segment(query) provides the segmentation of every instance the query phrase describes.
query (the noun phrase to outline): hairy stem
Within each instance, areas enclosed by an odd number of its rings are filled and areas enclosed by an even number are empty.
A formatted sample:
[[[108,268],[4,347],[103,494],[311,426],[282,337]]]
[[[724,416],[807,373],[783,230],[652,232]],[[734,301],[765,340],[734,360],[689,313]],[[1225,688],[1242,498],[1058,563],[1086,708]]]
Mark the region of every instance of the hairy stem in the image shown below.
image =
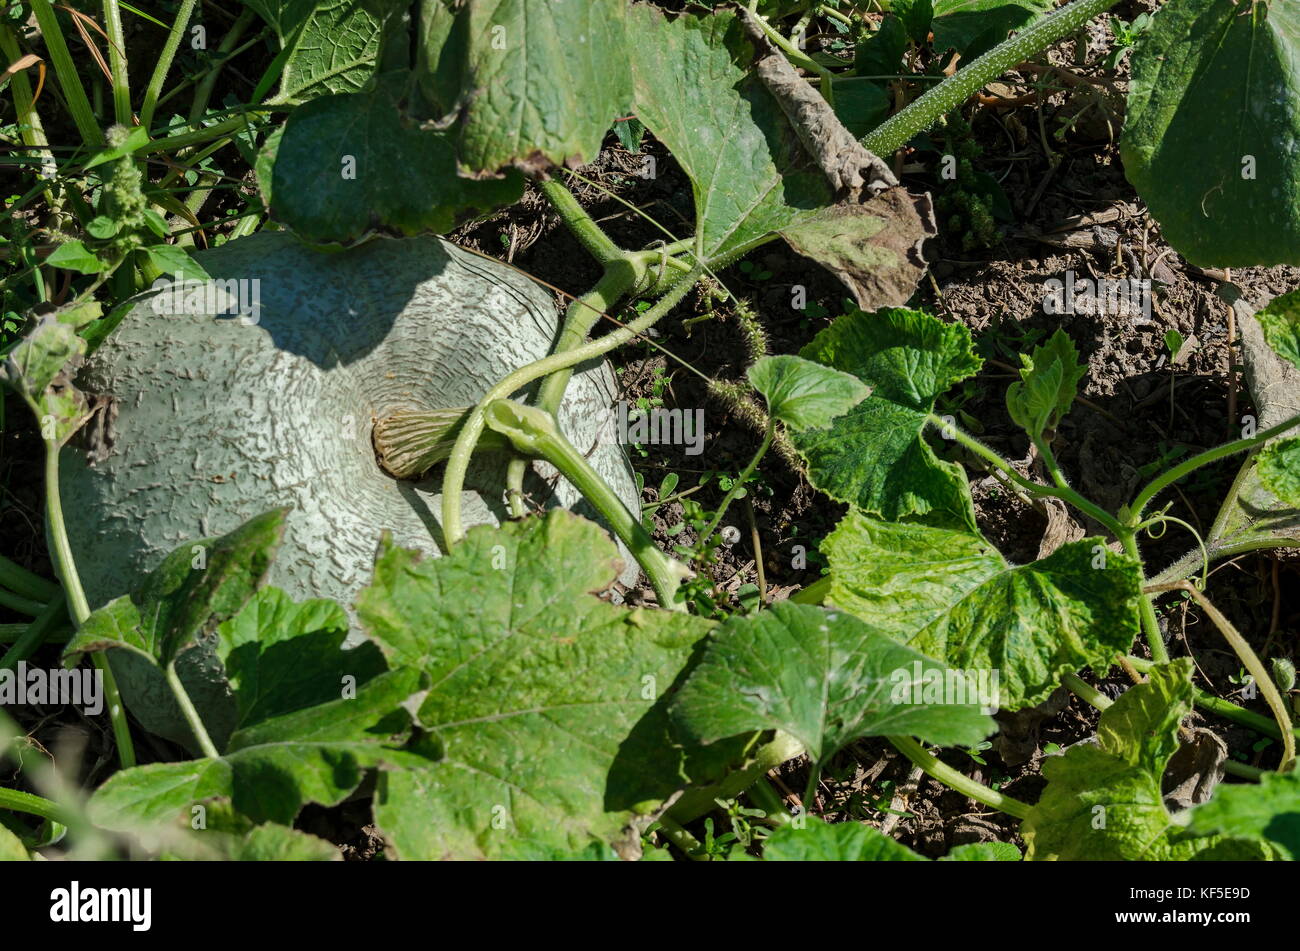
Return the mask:
[[[131,96],[125,48],[125,42],[118,0],[104,0],[103,5],[105,28],[108,40],[108,49],[114,107],[114,116],[117,123],[129,128],[132,124]]]
[[[933,778],[970,798],[1020,819],[1027,818],[1032,807],[1028,804],[999,792],[977,782],[931,755],[923,746],[910,736],[892,735],[886,738],[910,760]]]
[[[140,115],[141,125],[147,128],[151,125],[154,113],[166,79],[196,4],[196,0],[182,0],[177,14],[159,57],[144,97]]]
[[[166,665],[164,672],[169,686],[204,756],[211,759],[218,759],[219,755],[199,715],[183,685],[175,668],[175,661]]]
[[[1149,594],[1144,592],[1139,595],[1139,611],[1142,628],[1154,661],[1162,664],[1170,659],[1162,637],[1153,601]],[[1137,543],[1135,530],[1120,528],[1117,534],[1126,554],[1137,562],[1139,573],[1144,574],[1142,558]]]
[[[943,116],[964,102],[986,84],[1052,44],[1072,34],[1087,21],[1115,5],[1119,0],[1076,0],[1052,12],[997,46],[928,91],[875,129],[860,141],[875,155],[886,156],[903,146],[917,134],[929,128]]]

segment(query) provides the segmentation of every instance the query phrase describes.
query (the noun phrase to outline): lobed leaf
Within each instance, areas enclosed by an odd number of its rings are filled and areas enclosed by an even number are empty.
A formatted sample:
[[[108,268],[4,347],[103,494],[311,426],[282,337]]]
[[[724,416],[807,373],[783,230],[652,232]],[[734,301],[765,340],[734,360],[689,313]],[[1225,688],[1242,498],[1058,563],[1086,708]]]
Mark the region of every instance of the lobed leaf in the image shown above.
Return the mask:
[[[1006,401],[1010,417],[1036,441],[1042,437],[1043,432],[1055,430],[1060,420],[1068,411],[1076,396],[1078,382],[1087,373],[1087,365],[1079,362],[1078,353],[1070,337],[1059,327],[1046,342],[1036,347],[1030,355],[1021,354],[1023,367],[1020,371],[1021,379],[1008,386]]]
[[[964,472],[958,464],[940,461],[921,435],[938,395],[980,368],[968,330],[959,325],[947,325],[924,312],[889,308],[873,314],[857,311],[838,319],[801,350],[801,356],[854,375],[871,388],[871,394],[850,411],[836,419],[829,429],[793,433],[793,443],[808,463],[808,476],[813,485],[833,498],[891,520],[917,514],[974,530],[974,513]]]
[[[865,620],[896,639],[953,668],[999,671],[1002,709],[1014,710],[1043,701],[1059,684],[1061,675],[1087,666],[1104,672],[1117,652],[1126,652],[1139,632],[1140,567],[1129,557],[1106,550],[1099,538],[1067,543],[1047,558],[1024,566],[1011,566],[981,535],[914,523],[888,523],[851,511],[822,545],[830,564],[829,602]]]
[[[748,381],[765,397],[770,415],[795,429],[824,429],[830,425],[833,419],[847,412],[869,395],[870,389],[851,375],[796,356],[783,355],[764,358],[756,362],[747,372]]]

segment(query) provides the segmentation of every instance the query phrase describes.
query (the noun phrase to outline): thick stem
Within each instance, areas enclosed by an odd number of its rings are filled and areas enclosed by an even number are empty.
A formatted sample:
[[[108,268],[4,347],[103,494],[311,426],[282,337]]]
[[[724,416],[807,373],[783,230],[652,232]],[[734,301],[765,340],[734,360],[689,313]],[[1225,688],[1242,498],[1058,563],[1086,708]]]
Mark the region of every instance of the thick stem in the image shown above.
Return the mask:
[[[1194,549],[1148,580],[1148,584],[1163,584],[1184,580],[1190,577],[1206,558],[1211,562],[1257,551],[1293,548],[1300,548],[1300,540],[1281,537],[1254,538],[1217,548],[1211,547],[1204,555],[1201,549]]]
[[[589,253],[603,266],[624,258],[624,253],[604,232],[581,206],[568,189],[558,179],[548,179],[539,183],[539,189],[560,215],[565,224]]]
[[[952,767],[935,758],[910,736],[887,736],[890,743],[933,778],[974,800],[1023,820],[1027,818],[1032,807],[1028,804],[1001,793],[971,779]]]
[[[1193,692],[1193,702],[1197,707],[1225,718],[1233,722],[1280,741],[1283,735],[1274,720],[1243,708],[1231,702],[1194,687]],[[1141,672],[1149,672],[1155,665],[1154,661],[1130,655],[1124,659],[1133,667]],[[1300,728],[1292,728],[1293,735],[1300,736]]]
[[[1174,584],[1157,586],[1146,590],[1163,591],[1181,590],[1189,594],[1206,613],[1228,642],[1251,675],[1278,723],[1279,733],[1283,747],[1282,760],[1278,768],[1279,773],[1289,771],[1294,764],[1296,747],[1294,731],[1289,711],[1271,675],[1250,645],[1235,627],[1195,586],[1185,581]]]
[[[169,686],[204,756],[211,759],[219,759],[220,755],[213,744],[199,715],[183,685],[175,668],[175,661],[166,665],[164,672]]]
[[[1237,440],[1198,454],[1153,479],[1138,495],[1130,507],[1130,520],[1134,525],[1139,521],[1143,511],[1153,498],[1165,488],[1199,468],[1234,454],[1252,449],[1272,438],[1300,425],[1300,416],[1295,416],[1249,438]]]
[[[373,428],[372,437],[378,461],[383,469],[397,479],[417,479],[435,465],[449,457],[456,438],[470,410],[467,406],[447,409],[396,411],[377,420]],[[484,432],[479,444],[480,451],[510,451],[510,443],[497,433]]]
[[[85,144],[93,149],[103,145],[103,134],[97,122],[74,62],[70,54],[50,0],[31,0],[31,6],[54,68],[59,85],[63,91],[75,124]]]
[[[552,355],[516,370],[492,388],[474,408],[467,419],[448,459],[443,485],[442,512],[444,537],[449,548],[464,538],[461,510],[461,497],[471,455],[484,427],[484,411],[490,403],[507,398],[529,383],[557,370],[568,368],[602,355],[630,341],[660,320],[681,300],[702,274],[702,268],[697,267],[636,320],[585,345],[563,353]]]
[[[56,571],[64,590],[68,611],[79,629],[90,615],[90,609],[76,569],[61,506],[59,479],[59,443],[51,438],[45,442],[45,480],[47,540]],[[92,659],[102,678],[106,706],[109,712],[121,766],[126,769],[135,765],[134,747],[115,678],[104,652],[93,652]]]
[[[1076,0],[1047,15],[994,48],[928,91],[878,127],[861,140],[863,145],[876,155],[886,156],[905,145],[918,133],[929,128],[943,116],[964,102],[986,84],[1057,41],[1070,35],[1090,19],[1115,5],[1119,0]]]
[[[54,802],[29,793],[0,787],[0,808],[29,814],[67,825],[70,820],[67,812]]]
[[[145,94],[140,115],[141,125],[147,128],[151,125],[154,113],[166,79],[196,4],[196,0],[182,0],[172,27],[161,52]]]
[[[677,590],[682,579],[689,576],[689,569],[667,556],[658,549],[636,515],[630,512],[616,494],[576,448],[561,434],[552,415],[540,409],[507,400],[498,400],[486,407],[485,420],[492,429],[508,438],[518,451],[544,458],[572,483],[597,510],[649,576],[661,606],[674,611],[685,611],[685,606],[677,599]]]

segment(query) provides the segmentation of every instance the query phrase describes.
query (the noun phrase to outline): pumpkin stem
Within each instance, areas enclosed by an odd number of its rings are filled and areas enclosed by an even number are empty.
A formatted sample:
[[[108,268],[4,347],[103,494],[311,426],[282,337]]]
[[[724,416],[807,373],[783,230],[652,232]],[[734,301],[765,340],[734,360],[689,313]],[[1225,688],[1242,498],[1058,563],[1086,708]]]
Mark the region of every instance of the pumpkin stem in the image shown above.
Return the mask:
[[[397,479],[416,480],[432,467],[448,457],[470,407],[428,410],[400,410],[376,419],[373,429],[372,438],[378,463],[382,469]],[[509,451],[509,441],[498,434],[488,432],[479,440],[478,451]]]

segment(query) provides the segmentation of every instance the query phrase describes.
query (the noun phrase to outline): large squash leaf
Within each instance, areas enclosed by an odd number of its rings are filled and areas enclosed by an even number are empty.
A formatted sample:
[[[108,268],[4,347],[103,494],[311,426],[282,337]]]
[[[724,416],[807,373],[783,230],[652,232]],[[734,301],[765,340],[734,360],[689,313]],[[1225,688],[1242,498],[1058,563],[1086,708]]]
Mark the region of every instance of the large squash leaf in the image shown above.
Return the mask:
[[[783,602],[755,615],[730,617],[713,633],[701,658],[670,707],[675,722],[703,744],[739,734],[768,729],[780,730],[800,740],[814,763],[821,764],[851,741],[868,736],[915,735],[939,745],[975,745],[994,730],[993,720],[980,710],[983,703],[996,707],[997,696],[980,698],[974,684],[963,683],[961,697],[942,697],[936,702],[918,702],[919,687],[930,680],[943,684],[949,672],[943,666],[843,611]]]
[[[447,124],[458,119],[457,150],[462,174],[474,176],[511,166],[538,172],[549,164],[581,165],[595,158],[608,127],[631,98],[626,0],[422,0],[419,76],[421,89],[436,114],[430,118]]]
[[[1061,675],[1086,666],[1105,671],[1117,652],[1127,652],[1140,629],[1137,608],[1142,574],[1132,558],[1106,550],[1096,538],[1065,544],[1049,557],[1025,566],[1013,567],[983,537],[970,532],[909,523],[887,523],[851,511],[822,546],[832,568],[829,601],[950,667],[999,671],[1002,708],[1013,710],[1043,701],[1059,684]]]
[[[1139,43],[1132,60],[1133,76],[1121,152],[1127,175],[1148,204],[1170,244],[1194,264],[1213,267],[1300,263],[1300,33],[1300,5],[1262,0],[1181,0],[1161,6]]]
[[[253,821],[291,824],[304,804],[310,802],[326,806],[337,805],[357,788],[368,766],[418,766],[427,763],[421,755],[401,749],[402,738],[411,721],[400,705],[420,688],[417,671],[395,671],[373,678],[351,696],[246,726],[233,734],[222,756],[172,763],[157,763],[120,771],[96,790],[89,803],[90,816],[97,825],[110,830],[132,830],[174,817],[213,797],[228,797],[237,811]]]
[[[1192,809],[1189,830],[1199,834],[1224,834],[1241,837],[1266,839],[1293,860],[1300,859],[1300,774],[1293,771],[1285,774],[1264,773],[1255,784],[1222,784],[1218,786],[1212,799]]]
[[[325,94],[358,92],[374,74],[379,65],[382,45],[391,22],[399,17],[404,5],[393,0],[246,0],[247,4],[272,27],[280,41],[283,64],[280,75],[279,98],[289,103],[301,103]]]
[[[938,395],[980,368],[969,332],[959,324],[948,325],[923,312],[889,308],[873,314],[858,311],[839,318],[804,348],[799,355],[855,375],[873,389],[868,397],[825,429],[793,433],[794,445],[809,464],[809,480],[827,495],[891,520],[917,514],[974,530],[974,513],[964,472],[958,464],[940,461],[921,434]]]
[[[1192,708],[1191,659],[1185,658],[1152,669],[1148,682],[1130,688],[1100,717],[1097,746],[1081,744],[1045,761],[1042,773],[1049,783],[1021,828],[1028,845],[1027,859],[1118,860],[1257,859],[1267,857],[1269,849],[1257,840],[1197,835],[1174,823],[1162,800],[1161,781],[1167,763],[1178,747],[1178,725]]]
[[[473,180],[456,176],[455,142],[449,132],[422,129],[404,119],[398,105],[409,79],[405,73],[384,74],[368,91],[325,97],[303,105],[291,115],[281,136],[270,140],[258,164],[259,183],[274,215],[309,242],[353,242],[379,226],[407,234],[448,232],[467,216],[516,201],[523,191],[523,176],[512,170],[499,179]]]
[[[595,839],[612,844],[626,858],[639,853],[637,826],[685,783],[682,751],[670,743],[664,696],[713,622],[687,615],[620,608],[592,596],[615,579],[617,550],[602,529],[564,510],[553,510],[544,518],[473,529],[448,557],[428,559],[395,547],[381,552],[372,585],[361,594],[356,608],[364,625],[393,663],[422,670],[431,686],[417,717],[439,746],[442,759],[428,770],[383,776],[375,808],[376,819],[403,858],[505,857],[524,847],[578,851]]]
[[[849,821],[831,824],[816,818],[809,818],[801,829],[789,823],[777,829],[764,843],[763,858],[769,861],[927,861],[924,857],[865,823]],[[940,861],[1019,861],[1019,851],[1008,843],[970,843],[956,847]]]

